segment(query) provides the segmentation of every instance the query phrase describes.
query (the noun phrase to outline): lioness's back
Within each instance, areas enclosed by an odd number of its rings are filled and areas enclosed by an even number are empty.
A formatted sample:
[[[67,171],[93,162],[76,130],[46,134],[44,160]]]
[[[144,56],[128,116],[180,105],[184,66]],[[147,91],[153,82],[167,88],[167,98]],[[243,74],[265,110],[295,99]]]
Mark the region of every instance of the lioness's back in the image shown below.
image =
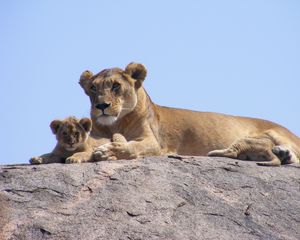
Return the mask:
[[[279,125],[270,121],[260,119],[227,115],[218,113],[208,112],[202,112],[159,106],[156,105],[157,112],[159,117],[160,125],[159,133],[163,147],[169,149],[173,149],[170,151],[176,151],[181,154],[186,154],[205,155],[212,149],[217,149],[226,147],[239,138],[242,138],[253,135],[272,129],[279,129],[287,135],[291,135],[295,141],[300,141],[297,137],[286,129]],[[186,144],[182,147],[178,144],[180,141]],[[195,146],[200,146],[196,148]]]

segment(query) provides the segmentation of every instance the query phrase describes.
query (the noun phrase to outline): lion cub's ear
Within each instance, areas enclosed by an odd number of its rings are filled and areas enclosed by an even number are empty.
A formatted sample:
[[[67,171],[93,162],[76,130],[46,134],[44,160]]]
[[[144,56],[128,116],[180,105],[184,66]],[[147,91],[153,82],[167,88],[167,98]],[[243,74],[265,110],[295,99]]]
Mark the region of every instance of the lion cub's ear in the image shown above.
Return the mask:
[[[88,118],[82,118],[79,122],[79,123],[83,128],[86,132],[90,132],[92,127],[92,121]]]
[[[57,134],[58,130],[62,124],[62,121],[60,120],[53,120],[50,125],[51,131],[52,129],[53,134]]]
[[[129,75],[129,76],[135,80],[136,80],[135,85],[136,89],[137,88],[141,87],[142,83],[146,77],[147,73],[147,71],[144,65],[137,63],[133,63],[135,62],[128,64],[126,68],[125,69],[125,73]]]
[[[91,71],[87,70],[85,71],[81,74],[79,82],[80,86],[84,89],[85,93],[88,94],[89,87],[90,81],[89,81],[93,75],[93,73]]]

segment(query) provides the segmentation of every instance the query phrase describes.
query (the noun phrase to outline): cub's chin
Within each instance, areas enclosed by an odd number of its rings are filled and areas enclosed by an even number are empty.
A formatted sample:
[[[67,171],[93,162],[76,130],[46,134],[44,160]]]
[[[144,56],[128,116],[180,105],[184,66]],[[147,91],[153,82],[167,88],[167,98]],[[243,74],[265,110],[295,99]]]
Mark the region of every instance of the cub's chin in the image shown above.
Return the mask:
[[[111,125],[119,118],[115,116],[111,116],[103,115],[102,116],[98,116],[97,119],[97,124],[107,126]]]
[[[66,147],[64,148],[68,151],[74,151],[78,148],[76,147]]]

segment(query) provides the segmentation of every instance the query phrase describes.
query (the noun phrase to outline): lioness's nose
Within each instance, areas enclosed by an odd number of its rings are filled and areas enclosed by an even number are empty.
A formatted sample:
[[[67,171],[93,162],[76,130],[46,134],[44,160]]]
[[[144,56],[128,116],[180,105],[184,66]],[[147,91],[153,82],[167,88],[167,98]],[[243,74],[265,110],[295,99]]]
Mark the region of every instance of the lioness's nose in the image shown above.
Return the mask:
[[[102,111],[107,108],[112,104],[108,103],[100,103],[102,104],[97,104],[94,106],[98,109],[102,110]]]

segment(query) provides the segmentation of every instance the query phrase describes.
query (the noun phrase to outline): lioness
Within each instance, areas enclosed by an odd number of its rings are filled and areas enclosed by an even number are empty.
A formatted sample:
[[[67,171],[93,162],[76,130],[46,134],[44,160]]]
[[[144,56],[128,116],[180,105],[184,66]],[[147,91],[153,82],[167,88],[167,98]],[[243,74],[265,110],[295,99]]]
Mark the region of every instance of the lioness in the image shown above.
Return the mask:
[[[92,121],[88,118],[83,118],[79,120],[74,117],[69,117],[63,120],[53,120],[50,125],[52,132],[56,135],[57,143],[55,147],[51,153],[45,154],[38,157],[34,157],[30,159],[30,164],[55,163],[72,163],[87,162],[92,161],[92,155],[94,148],[110,141],[109,139],[97,139],[89,136],[92,126]],[[126,142],[126,139],[122,135],[118,134],[113,134],[112,141]]]
[[[79,83],[89,97],[91,103],[92,133],[99,137],[109,138],[115,133],[119,132],[125,136],[128,142],[108,143],[96,149],[94,153],[95,160],[130,159],[144,156],[169,154],[227,156],[237,158],[242,155],[244,159],[253,157],[253,152],[260,156],[260,160],[271,161],[277,165],[283,162],[299,162],[300,154],[300,139],[285,128],[269,121],[258,119],[225,115],[216,113],[193,111],[160,106],[153,103],[142,85],[147,73],[146,69],[141,63],[131,63],[123,70],[119,68],[106,69],[95,75],[89,71],[82,72]],[[230,146],[237,149],[238,154],[228,155],[226,151]],[[261,139],[266,139],[267,143],[261,146]],[[223,148],[222,152],[211,151]],[[284,154],[277,152],[278,147]],[[233,144],[238,141],[243,144]],[[286,161],[287,154],[290,159]]]

